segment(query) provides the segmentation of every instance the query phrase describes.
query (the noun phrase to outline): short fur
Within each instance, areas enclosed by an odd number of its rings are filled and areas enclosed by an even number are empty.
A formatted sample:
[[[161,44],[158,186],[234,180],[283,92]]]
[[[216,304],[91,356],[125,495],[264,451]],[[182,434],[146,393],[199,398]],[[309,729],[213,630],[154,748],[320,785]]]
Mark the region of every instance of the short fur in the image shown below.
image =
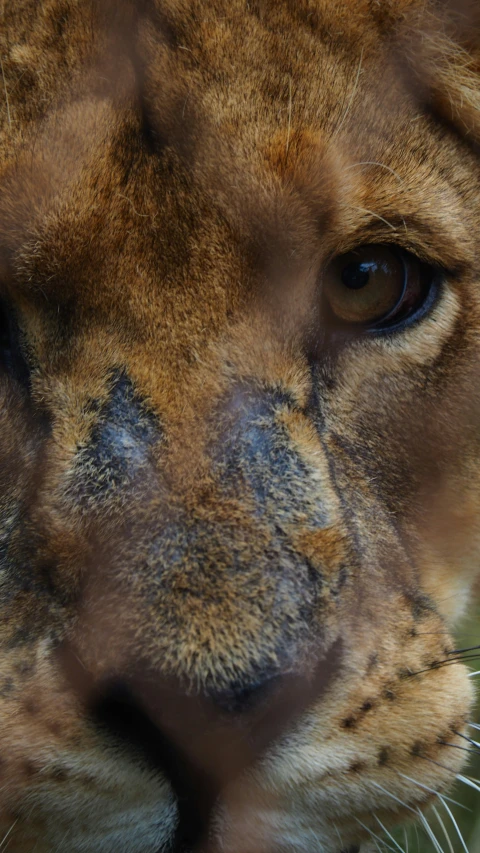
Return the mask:
[[[449,633],[467,603],[479,561],[480,153],[480,52],[474,3],[454,15],[446,4],[424,0],[143,0],[133,4],[92,0],[3,0],[0,33],[0,272],[5,311],[15,317],[27,376],[0,374],[0,504],[1,654],[0,677],[0,829],[17,853],[143,853],[192,849],[198,844],[239,853],[267,850],[339,853],[423,809],[452,783],[461,765],[473,690]],[[321,271],[331,257],[366,243],[395,243],[443,270],[439,296],[422,319],[398,331],[347,340],[331,351],[322,346]]]

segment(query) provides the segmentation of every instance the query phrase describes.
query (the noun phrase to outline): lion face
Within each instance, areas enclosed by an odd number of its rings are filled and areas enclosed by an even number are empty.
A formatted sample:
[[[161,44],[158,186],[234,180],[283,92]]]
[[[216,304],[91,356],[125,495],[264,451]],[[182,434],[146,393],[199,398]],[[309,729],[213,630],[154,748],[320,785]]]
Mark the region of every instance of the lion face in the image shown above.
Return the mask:
[[[424,807],[451,784],[461,765],[472,690],[449,631],[468,600],[479,556],[479,291],[478,59],[474,39],[447,12],[441,19],[416,2],[363,3],[215,0],[155,0],[134,4],[21,0],[5,8],[1,50],[6,109],[0,148],[1,371],[0,375],[1,579],[0,772],[6,780],[0,795],[1,829],[16,851],[172,853],[204,846],[240,853],[276,850],[351,853],[400,820],[422,818]]]

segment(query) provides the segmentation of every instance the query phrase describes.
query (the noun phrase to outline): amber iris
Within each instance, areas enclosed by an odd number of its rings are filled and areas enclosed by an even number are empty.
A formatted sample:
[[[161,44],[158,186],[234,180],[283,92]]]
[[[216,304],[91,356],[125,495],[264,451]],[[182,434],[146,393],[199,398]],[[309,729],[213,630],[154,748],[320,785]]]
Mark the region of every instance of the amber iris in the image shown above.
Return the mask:
[[[337,257],[327,266],[323,278],[323,297],[335,319],[345,324],[357,324],[368,327],[389,323],[401,318],[413,311],[423,298],[425,293],[425,265],[412,254],[396,246],[380,245],[364,245]]]

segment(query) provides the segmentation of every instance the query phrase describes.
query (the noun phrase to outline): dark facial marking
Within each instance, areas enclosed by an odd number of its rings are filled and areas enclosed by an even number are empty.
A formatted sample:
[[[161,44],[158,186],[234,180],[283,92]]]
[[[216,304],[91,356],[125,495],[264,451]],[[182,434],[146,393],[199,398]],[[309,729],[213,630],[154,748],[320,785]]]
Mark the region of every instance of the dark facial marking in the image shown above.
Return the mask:
[[[109,400],[100,412],[98,420],[92,432],[87,447],[79,453],[78,458],[76,480],[79,499],[83,502],[98,499],[103,499],[116,495],[141,475],[150,472],[150,451],[162,438],[162,431],[159,422],[137,394],[129,378],[124,374],[120,374],[114,379]]]
[[[411,752],[412,756],[421,756],[423,753],[423,745],[421,742],[417,741],[412,745]]]
[[[378,765],[380,766],[384,766],[388,763],[389,759],[389,749],[388,747],[384,747],[379,751],[378,758]]]
[[[234,490],[239,481],[252,492],[259,513],[270,512],[281,522],[282,517],[288,515],[289,524],[294,523],[296,516],[302,517],[308,508],[312,526],[325,526],[326,520],[320,504],[313,518],[310,506],[304,496],[304,484],[308,479],[309,472],[299,453],[295,449],[286,427],[279,419],[281,412],[294,409],[294,403],[287,393],[279,390],[243,385],[238,385],[228,399],[223,401],[219,410],[220,440],[212,452],[214,465],[219,470],[225,488]]]

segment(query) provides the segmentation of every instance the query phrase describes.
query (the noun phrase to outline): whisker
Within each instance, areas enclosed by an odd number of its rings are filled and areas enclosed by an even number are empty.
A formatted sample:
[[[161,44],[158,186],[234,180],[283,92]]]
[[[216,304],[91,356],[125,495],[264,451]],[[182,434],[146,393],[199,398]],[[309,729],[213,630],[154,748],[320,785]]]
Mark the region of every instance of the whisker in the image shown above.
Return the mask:
[[[395,846],[400,852],[401,853],[405,853],[405,852],[398,842],[397,842],[388,830],[383,824],[380,820],[377,815],[374,814],[375,819],[378,823],[385,834],[388,836]]]
[[[422,632],[415,630],[415,637],[424,636],[444,636],[451,637],[451,636],[450,632],[446,631],[438,631],[426,632]]]
[[[465,653],[455,657],[451,657],[440,660],[436,663],[441,664],[447,664],[451,661],[455,662],[460,661],[464,662],[470,660],[476,660],[480,658],[480,654],[469,654]]]
[[[417,810],[410,806],[390,792],[378,783],[372,780],[371,781],[372,785],[377,788],[390,797],[403,807],[415,814],[417,814]]]
[[[423,826],[427,833],[435,848],[438,853],[444,853],[443,849],[437,839],[426,818],[418,808],[416,812],[420,818]]]
[[[457,731],[452,729],[452,732],[458,736],[465,740],[477,749],[480,749],[480,744],[469,737]]]
[[[442,668],[460,663],[464,664],[468,661],[474,659],[476,660],[480,655],[476,655],[474,656],[470,656],[455,658],[448,660],[435,661],[434,663],[429,666],[417,671],[409,672],[406,677],[413,677],[426,672],[434,672]]]
[[[333,826],[338,837],[340,843],[340,847],[342,851],[344,848],[344,844],[342,839],[337,825],[335,824],[337,823],[333,823]]]
[[[358,206],[352,205],[348,205],[351,209],[356,210],[363,213],[366,213],[376,218],[393,230],[396,230],[396,226],[383,217],[379,214],[371,210]]]
[[[468,677],[471,678],[475,676],[476,676],[480,675],[480,671],[476,671],[468,674]]]
[[[462,775],[457,774],[457,780],[466,785],[470,787],[478,792],[480,792],[480,785],[479,785],[474,781],[468,777],[466,777]]]
[[[449,815],[452,822],[459,838],[465,853],[469,853],[468,849],[465,843],[463,836],[451,810],[446,802],[443,802],[444,807]]]
[[[463,649],[451,650],[453,651],[448,653],[448,654],[455,655],[460,655],[465,653],[466,652],[475,651],[480,650],[480,645],[476,645],[471,647],[467,647]]]
[[[382,850],[377,842],[381,844],[388,850],[392,851],[392,853],[396,853],[395,849],[388,845],[386,841],[377,834],[370,828],[357,818],[356,817],[356,822],[371,836],[378,849]],[[401,852],[404,853],[404,851]]]
[[[439,762],[427,756],[422,755],[418,755],[415,757],[426,761],[440,768],[444,771],[452,775],[456,779],[458,779],[457,773],[455,771]],[[471,812],[472,811],[468,806],[457,804],[462,808],[467,811]]]
[[[464,650],[466,651],[446,652],[444,653],[448,656],[444,659],[440,660],[441,663],[446,662],[449,660],[476,660],[480,658],[480,653],[478,650],[473,653],[473,650]]]
[[[452,844],[446,828],[442,819],[436,807],[432,805],[432,811],[433,811],[442,830],[445,836],[450,852],[450,853],[454,853],[453,845]]]
[[[464,751],[470,754],[471,755],[473,751],[472,749],[455,744],[451,744],[451,743],[440,740],[437,742],[441,745],[442,745]]]
[[[397,774],[401,777],[414,784],[426,791],[435,795],[436,796],[440,796],[438,791],[398,771],[397,770]],[[457,801],[445,795],[445,799],[457,806],[465,808],[465,806]]]
[[[351,166],[346,167],[346,171],[359,167],[364,166],[377,166],[386,170],[395,176],[399,181],[399,182],[404,183],[404,181],[400,175],[393,169],[387,165],[383,163],[375,161],[361,161],[350,165]]]
[[[11,834],[14,828],[18,822],[19,818],[17,818],[12,824],[9,829],[4,836],[0,843],[0,848],[4,849],[4,847],[5,843]]]
[[[466,724],[472,728],[480,731],[480,725],[476,723],[470,722]]]
[[[416,822],[413,826],[414,826],[415,836],[416,834],[417,849],[417,853],[420,851],[420,844],[418,826]]]

